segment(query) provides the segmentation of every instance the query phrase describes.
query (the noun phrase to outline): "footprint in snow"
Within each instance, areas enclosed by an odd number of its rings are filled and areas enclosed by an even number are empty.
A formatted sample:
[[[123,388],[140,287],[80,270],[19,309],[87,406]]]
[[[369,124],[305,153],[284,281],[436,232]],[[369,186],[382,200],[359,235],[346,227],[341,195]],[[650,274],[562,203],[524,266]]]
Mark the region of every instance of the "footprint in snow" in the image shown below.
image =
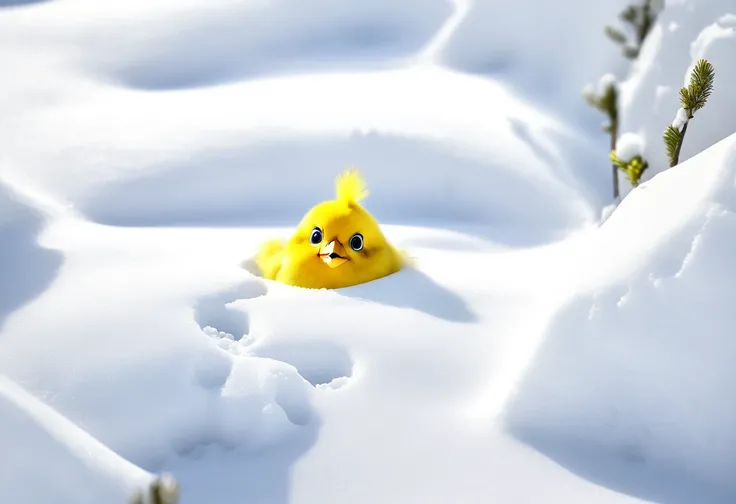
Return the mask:
[[[217,293],[203,297],[197,302],[194,308],[194,319],[204,332],[211,335],[218,334],[224,338],[228,337],[234,341],[239,341],[249,333],[249,322],[248,313],[233,306],[237,301],[252,299],[266,295],[268,290],[263,282],[250,281]]]
[[[242,354],[276,360],[293,366],[301,376],[313,386],[321,388],[339,388],[352,376],[353,362],[347,351],[342,347],[328,341],[304,340],[265,342],[255,346],[250,334],[249,315],[245,301],[267,295],[266,283],[260,281],[249,281],[229,289],[201,298],[194,308],[194,319],[206,335],[216,340],[221,347],[235,354]],[[208,376],[202,380],[206,387],[222,386],[228,378],[227,373],[218,373],[218,376]],[[220,368],[216,366],[208,366],[212,369]]]
[[[328,341],[307,341],[281,341],[259,345],[255,352],[258,356],[272,359],[287,363],[295,367],[301,376],[315,387],[336,389],[340,387],[352,376],[353,368],[353,361],[345,349],[338,345]]]

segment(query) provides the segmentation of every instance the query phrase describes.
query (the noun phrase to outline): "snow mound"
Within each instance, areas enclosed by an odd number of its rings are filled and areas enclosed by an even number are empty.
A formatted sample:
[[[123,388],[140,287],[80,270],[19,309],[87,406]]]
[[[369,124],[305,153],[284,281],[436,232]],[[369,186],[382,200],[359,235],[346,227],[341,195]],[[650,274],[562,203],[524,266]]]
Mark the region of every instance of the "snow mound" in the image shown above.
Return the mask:
[[[135,486],[143,487],[152,477],[143,470],[118,456],[97,440],[4,376],[0,376],[0,424],[2,432],[12,432],[13,436],[4,436],[3,441],[4,450],[13,454],[12,461],[4,460],[0,474],[0,486],[4,495],[15,495],[18,502],[76,502],[80,504],[90,503],[124,501],[129,497],[131,488]]]
[[[732,333],[736,319],[730,301],[736,293],[736,271],[733,267],[736,243],[736,134],[641,186],[629,195],[601,228],[586,251],[588,263],[576,280],[581,288],[569,296],[544,333],[544,340],[505,415],[510,431],[575,472],[616,490],[659,502],[732,502],[736,491],[732,476],[736,466],[736,437],[732,427],[736,419],[736,402],[725,392],[736,377],[733,367],[736,344]]]
[[[383,0],[374,2],[321,0],[306,5],[298,0],[283,0],[276,2],[236,2],[225,0],[174,2],[170,0],[160,0],[153,4],[139,0],[128,2],[124,6],[104,5],[88,0],[53,2],[31,13],[18,9],[6,13],[8,33],[33,31],[34,42],[54,47],[54,52],[77,61],[76,70],[82,72],[89,78],[102,79],[138,89],[157,91],[209,86],[267,75],[333,70],[339,68],[394,67],[413,57],[431,38],[453,9],[445,0],[412,0],[399,3]],[[19,54],[29,49],[10,37],[11,50]],[[81,18],[95,20],[82,25],[77,21]]]
[[[526,1],[523,8],[512,2],[507,3],[490,0],[477,0],[469,3],[468,14],[439,56],[442,63],[459,70],[487,75],[508,83],[523,95],[532,96],[566,117],[573,123],[581,121],[589,128],[596,128],[588,121],[599,121],[580,96],[580,89],[589,82],[595,81],[602,75],[610,72],[619,76],[626,68],[626,61],[620,57],[620,48],[611,42],[603,33],[605,25],[615,22],[619,13],[628,2],[624,0],[614,0],[603,2],[590,2],[586,0],[568,0],[553,2],[542,0]],[[552,44],[569,50],[539,50]]]
[[[679,160],[683,161],[736,132],[736,116],[732,112],[736,107],[736,95],[731,90],[736,74],[732,63],[736,49],[736,7],[731,3],[718,0],[684,0],[676,2],[668,2],[656,21],[628,78],[620,86],[621,90],[619,111],[621,119],[620,131],[636,133],[642,137],[646,145],[643,157],[649,162],[649,168],[644,175],[645,180],[668,168],[669,164],[662,138],[666,127],[672,123],[680,107],[679,89],[688,84],[691,71],[697,61],[703,57],[713,64],[715,72],[714,90],[705,107],[696,112],[687,130]],[[622,194],[626,194],[631,187],[623,179]]]
[[[627,132],[620,136],[616,144],[616,153],[619,158],[626,161],[630,161],[637,156],[643,156],[644,150],[644,142],[642,136],[629,132]]]

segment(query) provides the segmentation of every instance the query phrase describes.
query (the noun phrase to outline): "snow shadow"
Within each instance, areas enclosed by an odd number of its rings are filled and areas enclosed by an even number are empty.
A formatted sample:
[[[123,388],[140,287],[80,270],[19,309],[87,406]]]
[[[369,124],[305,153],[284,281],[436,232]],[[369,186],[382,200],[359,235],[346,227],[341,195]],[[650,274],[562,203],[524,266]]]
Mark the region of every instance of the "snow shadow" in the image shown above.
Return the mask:
[[[277,360],[287,363],[295,367],[300,375],[314,387],[330,384],[337,380],[341,380],[352,377],[353,373],[354,362],[346,348],[331,341],[309,340],[301,340],[292,339],[287,341],[268,342],[264,344],[259,344],[253,353],[259,357]]]
[[[347,288],[338,290],[339,293],[345,296],[369,302],[419,311],[434,317],[454,322],[468,323],[477,321],[477,316],[462,298],[445,287],[437,283],[424,273],[414,268],[407,267],[402,270],[384,278]]]
[[[22,203],[5,187],[0,184],[0,330],[11,313],[37,297],[49,286],[55,277],[62,263],[62,253],[43,248],[37,243],[37,237],[44,224],[43,217],[34,210]]]
[[[247,2],[224,9],[214,6],[195,15],[172,17],[166,18],[167,26],[160,26],[157,21],[136,24],[136,29],[142,40],[156,39],[156,50],[129,37],[127,32],[108,34],[112,48],[91,53],[88,60],[91,70],[133,88],[157,91],[201,87],[250,78],[326,70],[390,66],[419,52],[439,28],[452,9],[444,0],[425,1],[416,9],[383,0],[362,6],[352,2],[349,6],[336,0],[322,0],[308,6],[297,0],[285,0],[256,7]],[[113,50],[117,57],[113,60],[106,56]]]
[[[600,209],[605,205],[609,204],[611,191],[611,166],[605,159],[601,160],[600,152],[607,148],[606,139],[593,138],[590,143],[584,143],[572,138],[567,134],[553,130],[544,130],[543,135],[532,129],[528,123],[512,117],[509,121],[511,131],[528,146],[530,150],[541,163],[547,165],[552,173],[567,185],[576,189],[576,193],[583,197],[590,205]],[[573,171],[570,167],[582,167],[586,168]],[[588,135],[588,131],[580,131],[578,135]],[[590,148],[591,144],[597,148]]]
[[[401,308],[412,309],[437,318],[455,322],[470,323],[478,320],[477,316],[462,298],[445,287],[437,283],[420,270],[408,266],[400,271],[388,276],[362,284],[334,290],[343,296],[368,302]],[[253,258],[249,258],[242,262],[242,267],[255,276],[261,277],[261,273]]]
[[[579,210],[560,199],[559,193],[527,174],[493,160],[467,156],[454,146],[423,140],[375,134],[356,134],[351,136],[294,137],[223,148],[202,149],[141,170],[146,175],[105,186],[86,199],[74,203],[93,221],[118,226],[294,226],[311,207],[322,200],[334,198],[334,177],[351,164],[360,167],[371,192],[364,205],[383,224],[421,225],[435,227],[439,222],[446,228],[473,229],[478,236],[506,246],[530,246],[557,240],[560,234],[579,225]]]
[[[406,29],[395,22],[363,20],[347,26],[332,26],[314,33],[282,33],[283,39],[262,39],[258,37],[244,37],[250,33],[241,27],[230,27],[224,31],[203,26],[197,29],[201,36],[192,37],[187,32],[176,32],[164,45],[163,51],[147,52],[128,62],[114,62],[121,67],[109,71],[117,79],[131,88],[158,91],[194,88],[228,83],[244,79],[289,74],[299,71],[325,71],[352,66],[358,68],[385,67],[384,53],[398,47],[408,56],[412,51]],[[349,65],[348,62],[357,60],[361,63]]]
[[[181,486],[181,504],[215,503],[220,504],[289,504],[291,500],[291,474],[293,465],[315,444],[320,426],[315,414],[309,424],[301,428],[297,439],[291,439],[276,447],[271,446],[257,453],[238,449],[224,451],[220,449],[207,453],[197,460],[182,458],[166,466],[165,470],[174,474]]]
[[[7,7],[15,7],[34,4],[43,3],[51,0],[0,0],[0,8]]]
[[[518,439],[531,446],[566,469],[590,482],[646,501],[662,504],[690,504],[697,503],[720,504],[731,504],[736,501],[736,492],[718,489],[680,467],[649,463],[635,445],[623,445],[618,449],[573,438],[540,435],[532,431],[526,432],[516,432]]]
[[[127,464],[106,450],[93,438],[55,411],[44,411],[48,406],[10,380],[0,376],[0,431],[7,434],[3,437],[3,452],[0,456],[0,486],[3,490],[3,502],[18,502],[94,504],[104,502],[126,502]],[[89,462],[91,458],[94,462],[105,461],[98,465]]]
[[[732,437],[735,401],[715,391],[727,389],[732,377],[732,331],[703,322],[730,313],[732,296],[717,292],[679,306],[693,291],[708,292],[701,287],[673,283],[685,298],[678,300],[676,290],[668,291],[665,286],[655,287],[647,277],[633,286],[616,286],[594,296],[583,296],[564,306],[551,326],[504,414],[506,429],[515,437],[582,478],[619,493],[662,504],[691,504],[695,502],[722,504],[736,502],[736,488],[727,475],[736,465]]]
[[[268,290],[262,282],[247,282],[230,289],[207,296],[198,300],[194,308],[194,319],[202,329],[209,327],[233,336],[234,341],[238,341],[249,333],[249,320],[248,313],[240,310],[231,310],[227,304],[244,299],[251,299],[265,295]]]
[[[343,347],[329,341],[293,339],[286,341],[258,342],[250,352],[253,356],[282,362],[293,366],[299,375],[313,386],[327,385],[336,380],[351,377],[353,372],[353,361],[348,351]],[[248,281],[234,287],[200,298],[194,306],[194,319],[201,329],[217,340],[224,339],[222,347],[238,353],[233,344],[249,336],[249,310],[241,308],[235,309],[230,306],[234,302],[265,296],[268,290],[265,283],[258,281]],[[226,381],[227,373],[223,378],[218,371],[210,381],[219,387]],[[309,416],[297,412],[290,415],[294,418]],[[261,276],[255,265],[253,275]],[[287,416],[292,412],[286,410]]]

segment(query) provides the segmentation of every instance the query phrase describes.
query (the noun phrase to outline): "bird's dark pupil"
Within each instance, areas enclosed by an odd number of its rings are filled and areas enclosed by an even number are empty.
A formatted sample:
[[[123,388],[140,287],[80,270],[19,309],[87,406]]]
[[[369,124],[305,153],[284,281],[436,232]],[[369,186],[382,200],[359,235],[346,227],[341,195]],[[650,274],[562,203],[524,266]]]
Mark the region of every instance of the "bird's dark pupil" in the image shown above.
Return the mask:
[[[314,243],[319,243],[321,240],[321,232],[318,230],[314,230],[311,237],[311,241]]]
[[[355,249],[359,249],[361,247],[362,243],[360,238],[356,236],[357,237],[353,237],[351,246]]]

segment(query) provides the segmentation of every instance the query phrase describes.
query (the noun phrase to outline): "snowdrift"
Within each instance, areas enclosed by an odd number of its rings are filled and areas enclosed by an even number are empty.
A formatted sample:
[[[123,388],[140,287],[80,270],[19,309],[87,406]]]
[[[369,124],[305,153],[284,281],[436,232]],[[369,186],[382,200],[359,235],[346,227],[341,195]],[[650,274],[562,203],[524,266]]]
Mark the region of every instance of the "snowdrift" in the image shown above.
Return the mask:
[[[133,486],[143,486],[151,478],[146,472],[120,457],[80,428],[6,378],[0,376],[0,423],[3,432],[13,434],[3,438],[3,448],[12,456],[12,463],[4,459],[0,479],[0,485],[5,496],[11,496],[19,502],[46,502],[52,499],[61,502],[93,503],[104,502],[124,502]]]
[[[619,76],[626,71],[627,63],[620,55],[620,49],[603,34],[603,26],[615,22],[620,11],[629,3],[625,0],[611,0],[603,2],[589,2],[585,0],[565,0],[552,3],[541,1],[526,2],[522,5],[492,0],[458,0],[459,4],[467,8],[468,14],[457,31],[438,56],[440,62],[452,68],[476,74],[485,75],[510,84],[523,96],[529,96],[573,123],[583,124],[588,132],[598,133],[599,118],[589,110],[580,96],[580,91],[586,83],[597,80],[600,75],[611,72]],[[566,49],[554,50],[539,50],[551,46]]]
[[[736,438],[731,427],[736,419],[736,403],[726,391],[734,379],[732,360],[736,347],[732,332],[736,318],[731,306],[736,282],[733,260],[736,243],[736,134],[647,182],[629,195],[595,236],[580,263],[577,279],[584,287],[572,294],[548,325],[541,345],[506,414],[511,432],[574,471],[623,492],[658,502],[729,502],[736,494],[732,476],[736,466]],[[618,471],[610,470],[615,461],[626,461]]]

